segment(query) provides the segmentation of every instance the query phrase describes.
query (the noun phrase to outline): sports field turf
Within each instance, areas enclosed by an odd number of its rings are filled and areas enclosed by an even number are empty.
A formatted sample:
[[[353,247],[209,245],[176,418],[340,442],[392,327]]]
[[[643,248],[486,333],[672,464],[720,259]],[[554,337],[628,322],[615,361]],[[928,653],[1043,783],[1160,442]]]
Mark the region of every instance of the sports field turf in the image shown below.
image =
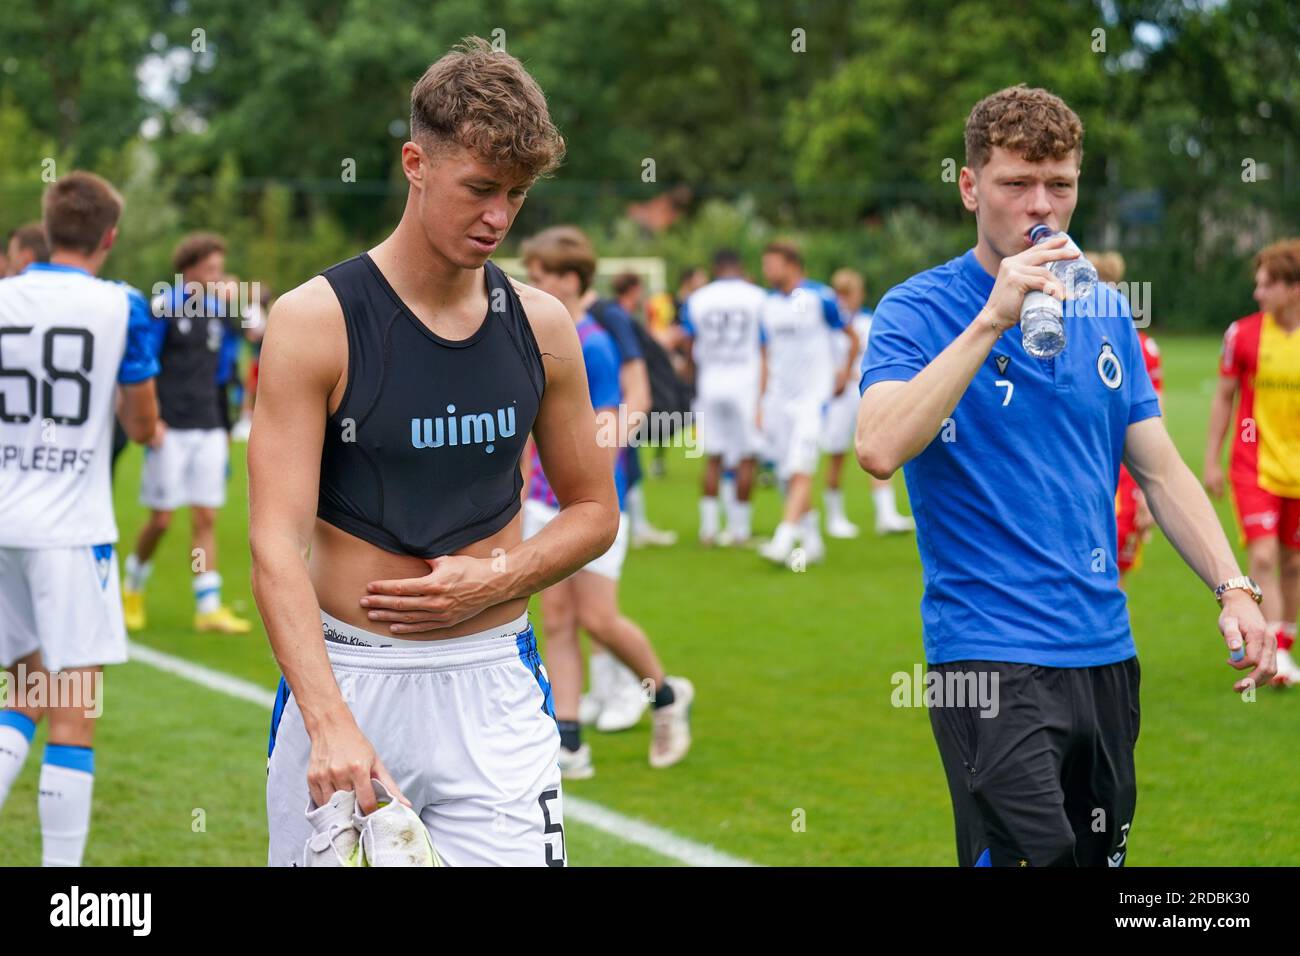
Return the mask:
[[[682,536],[677,547],[632,552],[623,575],[623,606],[652,637],[669,671],[696,682],[695,747],[684,764],[657,772],[646,766],[649,722],[620,735],[589,734],[598,770],[594,779],[566,785],[566,792],[746,860],[769,865],[951,865],[955,859],[948,799],[926,712],[891,707],[891,675],[923,662],[918,614],[922,581],[911,536],[828,542],[828,561],[801,574],[768,566],[750,551],[703,551],[695,545],[698,461],[673,451],[666,479],[646,479],[652,520]],[[1295,736],[1300,723],[1300,694],[1263,689],[1252,704],[1233,694],[1212,598],[1158,534],[1131,583],[1131,609],[1143,670],[1138,809],[1129,841],[1130,865],[1275,865],[1300,863],[1300,823],[1295,812]],[[257,704],[223,695],[138,662],[110,669],[98,742],[95,809],[87,865],[257,865],[265,862],[264,775],[268,712]],[[148,596],[150,623],[137,642],[274,689],[278,674],[262,631],[240,638],[192,634],[187,518],[179,516],[156,559]],[[1215,361],[1213,339],[1164,339],[1167,421],[1185,457],[1199,471]],[[249,587],[244,446],[236,445],[229,502],[220,526],[220,562],[228,599],[238,610],[256,617]],[[36,808],[37,749],[0,815],[5,864],[39,863]],[[565,822],[569,857],[574,865],[654,865],[673,860],[570,819]],[[120,464],[116,493],[123,548],[129,548],[144,518],[137,499],[141,450],[132,447]],[[854,467],[846,484],[850,516],[867,530],[871,522],[868,478]],[[769,534],[779,515],[776,493],[766,488],[756,501],[755,529]]]

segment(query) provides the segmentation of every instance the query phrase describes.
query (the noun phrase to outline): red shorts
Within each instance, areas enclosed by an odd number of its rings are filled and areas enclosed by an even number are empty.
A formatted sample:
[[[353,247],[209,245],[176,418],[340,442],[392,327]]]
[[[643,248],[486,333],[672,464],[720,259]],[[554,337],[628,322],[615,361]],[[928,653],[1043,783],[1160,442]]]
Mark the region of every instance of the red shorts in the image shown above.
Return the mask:
[[[1234,505],[1243,539],[1247,543],[1257,540],[1274,537],[1279,538],[1282,546],[1300,550],[1300,499],[1279,497],[1253,483],[1233,481],[1232,488]]]
[[[1122,468],[1120,473],[1116,498],[1117,535],[1118,547],[1117,562],[1120,573],[1126,573],[1138,565],[1145,534],[1137,529],[1138,497],[1141,493],[1139,486],[1126,469]]]

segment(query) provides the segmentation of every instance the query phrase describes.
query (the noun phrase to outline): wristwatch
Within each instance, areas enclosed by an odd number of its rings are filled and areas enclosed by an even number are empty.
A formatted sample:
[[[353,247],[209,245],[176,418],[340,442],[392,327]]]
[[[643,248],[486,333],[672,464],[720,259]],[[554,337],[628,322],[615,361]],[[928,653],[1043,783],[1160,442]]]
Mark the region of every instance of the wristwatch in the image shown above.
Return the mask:
[[[1215,597],[1220,606],[1223,607],[1223,595],[1230,590],[1238,589],[1248,591],[1257,604],[1262,601],[1262,591],[1258,584],[1251,578],[1247,576],[1238,576],[1229,579],[1217,586],[1214,590]]]

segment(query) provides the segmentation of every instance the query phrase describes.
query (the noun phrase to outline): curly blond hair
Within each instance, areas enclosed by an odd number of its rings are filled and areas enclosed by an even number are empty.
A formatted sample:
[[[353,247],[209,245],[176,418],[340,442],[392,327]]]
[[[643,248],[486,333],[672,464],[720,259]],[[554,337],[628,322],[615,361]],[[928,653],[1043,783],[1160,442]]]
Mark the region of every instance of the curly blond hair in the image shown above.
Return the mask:
[[[1060,98],[1046,90],[1021,84],[995,92],[979,101],[970,112],[965,127],[966,166],[977,170],[987,162],[995,146],[1018,154],[1030,162],[1062,159],[1073,153],[1082,161],[1083,126],[1078,116]]]

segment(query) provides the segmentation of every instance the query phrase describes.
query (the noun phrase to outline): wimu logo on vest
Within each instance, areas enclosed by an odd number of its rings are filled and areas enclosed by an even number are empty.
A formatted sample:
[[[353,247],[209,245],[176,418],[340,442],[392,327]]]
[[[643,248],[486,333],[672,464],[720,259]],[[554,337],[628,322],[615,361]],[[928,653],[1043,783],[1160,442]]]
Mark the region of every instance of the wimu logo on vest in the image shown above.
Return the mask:
[[[426,449],[450,446],[484,445],[484,450],[490,454],[494,451],[494,444],[498,439],[511,437],[516,434],[516,418],[514,405],[500,407],[493,412],[456,415],[456,405],[450,404],[446,406],[447,415],[436,418],[411,418],[411,443],[415,449]]]

